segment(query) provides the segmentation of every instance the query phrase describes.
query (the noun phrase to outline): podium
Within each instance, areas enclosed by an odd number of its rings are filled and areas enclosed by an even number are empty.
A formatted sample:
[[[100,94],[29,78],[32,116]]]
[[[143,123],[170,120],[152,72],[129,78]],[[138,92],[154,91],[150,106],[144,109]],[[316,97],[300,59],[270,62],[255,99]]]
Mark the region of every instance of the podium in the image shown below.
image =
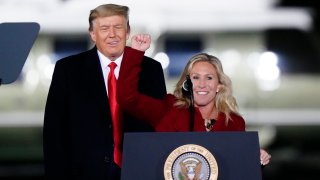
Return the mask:
[[[178,180],[183,179],[187,180],[187,178],[183,178],[183,166],[190,165],[189,169],[196,173],[196,167],[191,165],[188,161],[189,159],[205,159],[200,163],[203,169],[209,169],[202,172],[201,176],[201,180],[209,180],[217,178],[219,180],[261,180],[260,149],[258,138],[258,132],[250,132],[187,132],[170,132],[162,133],[158,132],[144,133],[127,133],[124,135],[123,158],[121,180],[138,180],[145,179],[156,180],[171,179]],[[196,158],[190,157],[186,157],[190,154],[196,155]],[[172,166],[171,175],[168,174],[168,171]],[[210,173],[216,175],[217,177],[210,177]],[[206,154],[212,154],[213,158]],[[198,164],[197,160],[192,161]],[[196,151],[188,152],[193,149]],[[218,166],[213,168],[209,166]],[[201,147],[199,151],[197,147]],[[170,178],[165,177],[170,175]]]
[[[30,22],[25,22],[23,23],[0,23],[0,84],[7,84],[11,83],[15,81],[19,75],[26,60],[30,50],[38,34],[40,27],[38,23]]]

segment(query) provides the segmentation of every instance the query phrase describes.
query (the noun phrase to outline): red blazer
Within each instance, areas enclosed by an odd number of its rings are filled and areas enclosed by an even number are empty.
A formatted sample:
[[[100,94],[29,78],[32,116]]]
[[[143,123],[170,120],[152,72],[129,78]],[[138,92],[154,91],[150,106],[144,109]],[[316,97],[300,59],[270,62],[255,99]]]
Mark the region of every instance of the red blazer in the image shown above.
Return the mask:
[[[134,116],[149,123],[159,132],[178,132],[189,131],[190,112],[188,108],[179,108],[174,106],[175,98],[172,94],[168,94],[162,99],[156,99],[146,95],[139,93],[137,88],[139,77],[138,75],[141,69],[141,62],[145,52],[138,51],[127,47],[124,54],[121,66],[122,70],[120,73],[117,86],[117,96],[119,105]],[[245,131],[245,122],[242,117],[231,113],[231,118],[226,126],[224,113],[219,113],[217,120],[213,127],[212,131]],[[203,119],[198,108],[195,108],[194,131],[206,131]]]

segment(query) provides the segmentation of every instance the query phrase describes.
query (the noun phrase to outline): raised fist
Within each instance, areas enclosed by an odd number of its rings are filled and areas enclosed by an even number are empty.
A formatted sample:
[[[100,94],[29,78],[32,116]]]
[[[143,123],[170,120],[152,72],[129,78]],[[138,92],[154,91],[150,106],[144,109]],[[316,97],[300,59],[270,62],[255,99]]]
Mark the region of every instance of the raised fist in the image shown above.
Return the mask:
[[[150,46],[151,42],[151,38],[149,34],[136,34],[138,35],[134,35],[131,40],[131,48],[141,51],[146,51]]]

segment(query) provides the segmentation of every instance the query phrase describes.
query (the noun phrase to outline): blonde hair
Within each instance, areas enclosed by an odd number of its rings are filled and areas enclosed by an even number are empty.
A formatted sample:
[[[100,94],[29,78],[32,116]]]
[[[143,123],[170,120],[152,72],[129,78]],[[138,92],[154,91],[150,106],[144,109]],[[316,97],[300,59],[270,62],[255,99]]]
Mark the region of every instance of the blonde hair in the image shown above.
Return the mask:
[[[176,85],[174,92],[174,95],[176,98],[175,106],[180,107],[186,108],[191,106],[191,101],[189,97],[184,93],[182,89],[183,83],[186,79],[187,75],[189,75],[191,70],[196,62],[208,62],[216,69],[220,86],[219,92],[217,92],[215,99],[215,105],[218,111],[224,113],[226,117],[226,123],[228,123],[228,120],[231,119],[231,113],[236,113],[234,114],[240,115],[238,111],[238,106],[236,100],[232,94],[232,84],[231,80],[223,71],[222,65],[220,60],[216,57],[205,53],[199,53],[194,56],[190,59],[181,75],[179,80]]]
[[[123,16],[127,21],[128,32],[130,31],[129,16],[129,9],[127,6],[123,6],[114,4],[103,4],[90,11],[89,20],[89,31],[92,31],[93,29],[93,23],[96,18],[101,17],[107,17],[116,15],[121,16]]]

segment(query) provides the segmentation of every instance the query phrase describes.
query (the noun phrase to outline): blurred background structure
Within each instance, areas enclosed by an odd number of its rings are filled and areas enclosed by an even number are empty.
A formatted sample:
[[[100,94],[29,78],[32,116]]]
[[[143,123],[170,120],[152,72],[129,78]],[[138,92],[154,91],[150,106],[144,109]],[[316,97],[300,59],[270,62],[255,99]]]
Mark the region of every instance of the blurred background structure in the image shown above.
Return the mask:
[[[125,0],[112,1],[104,0],[0,0],[0,23],[9,22],[36,22],[40,24],[40,33],[30,52],[23,69],[17,81],[11,84],[0,86],[0,179],[43,179],[42,152],[42,128],[45,103],[55,63],[60,58],[89,49],[93,46],[88,34],[88,18],[90,10],[101,4],[108,3],[124,4],[130,7],[131,34],[148,33],[153,37],[152,45],[146,54],[161,62],[165,73],[168,91],[172,92],[174,84],[187,61],[194,53],[205,52],[218,56],[222,61],[226,72],[233,80],[233,89],[242,113],[247,123],[247,130],[259,131],[260,144],[272,154],[272,163],[263,169],[264,180],[288,179],[295,180],[318,180],[320,168],[320,98],[319,94],[320,84],[320,27],[319,8],[317,1],[305,0],[186,0],[162,0],[155,1],[139,0],[135,1]]]

